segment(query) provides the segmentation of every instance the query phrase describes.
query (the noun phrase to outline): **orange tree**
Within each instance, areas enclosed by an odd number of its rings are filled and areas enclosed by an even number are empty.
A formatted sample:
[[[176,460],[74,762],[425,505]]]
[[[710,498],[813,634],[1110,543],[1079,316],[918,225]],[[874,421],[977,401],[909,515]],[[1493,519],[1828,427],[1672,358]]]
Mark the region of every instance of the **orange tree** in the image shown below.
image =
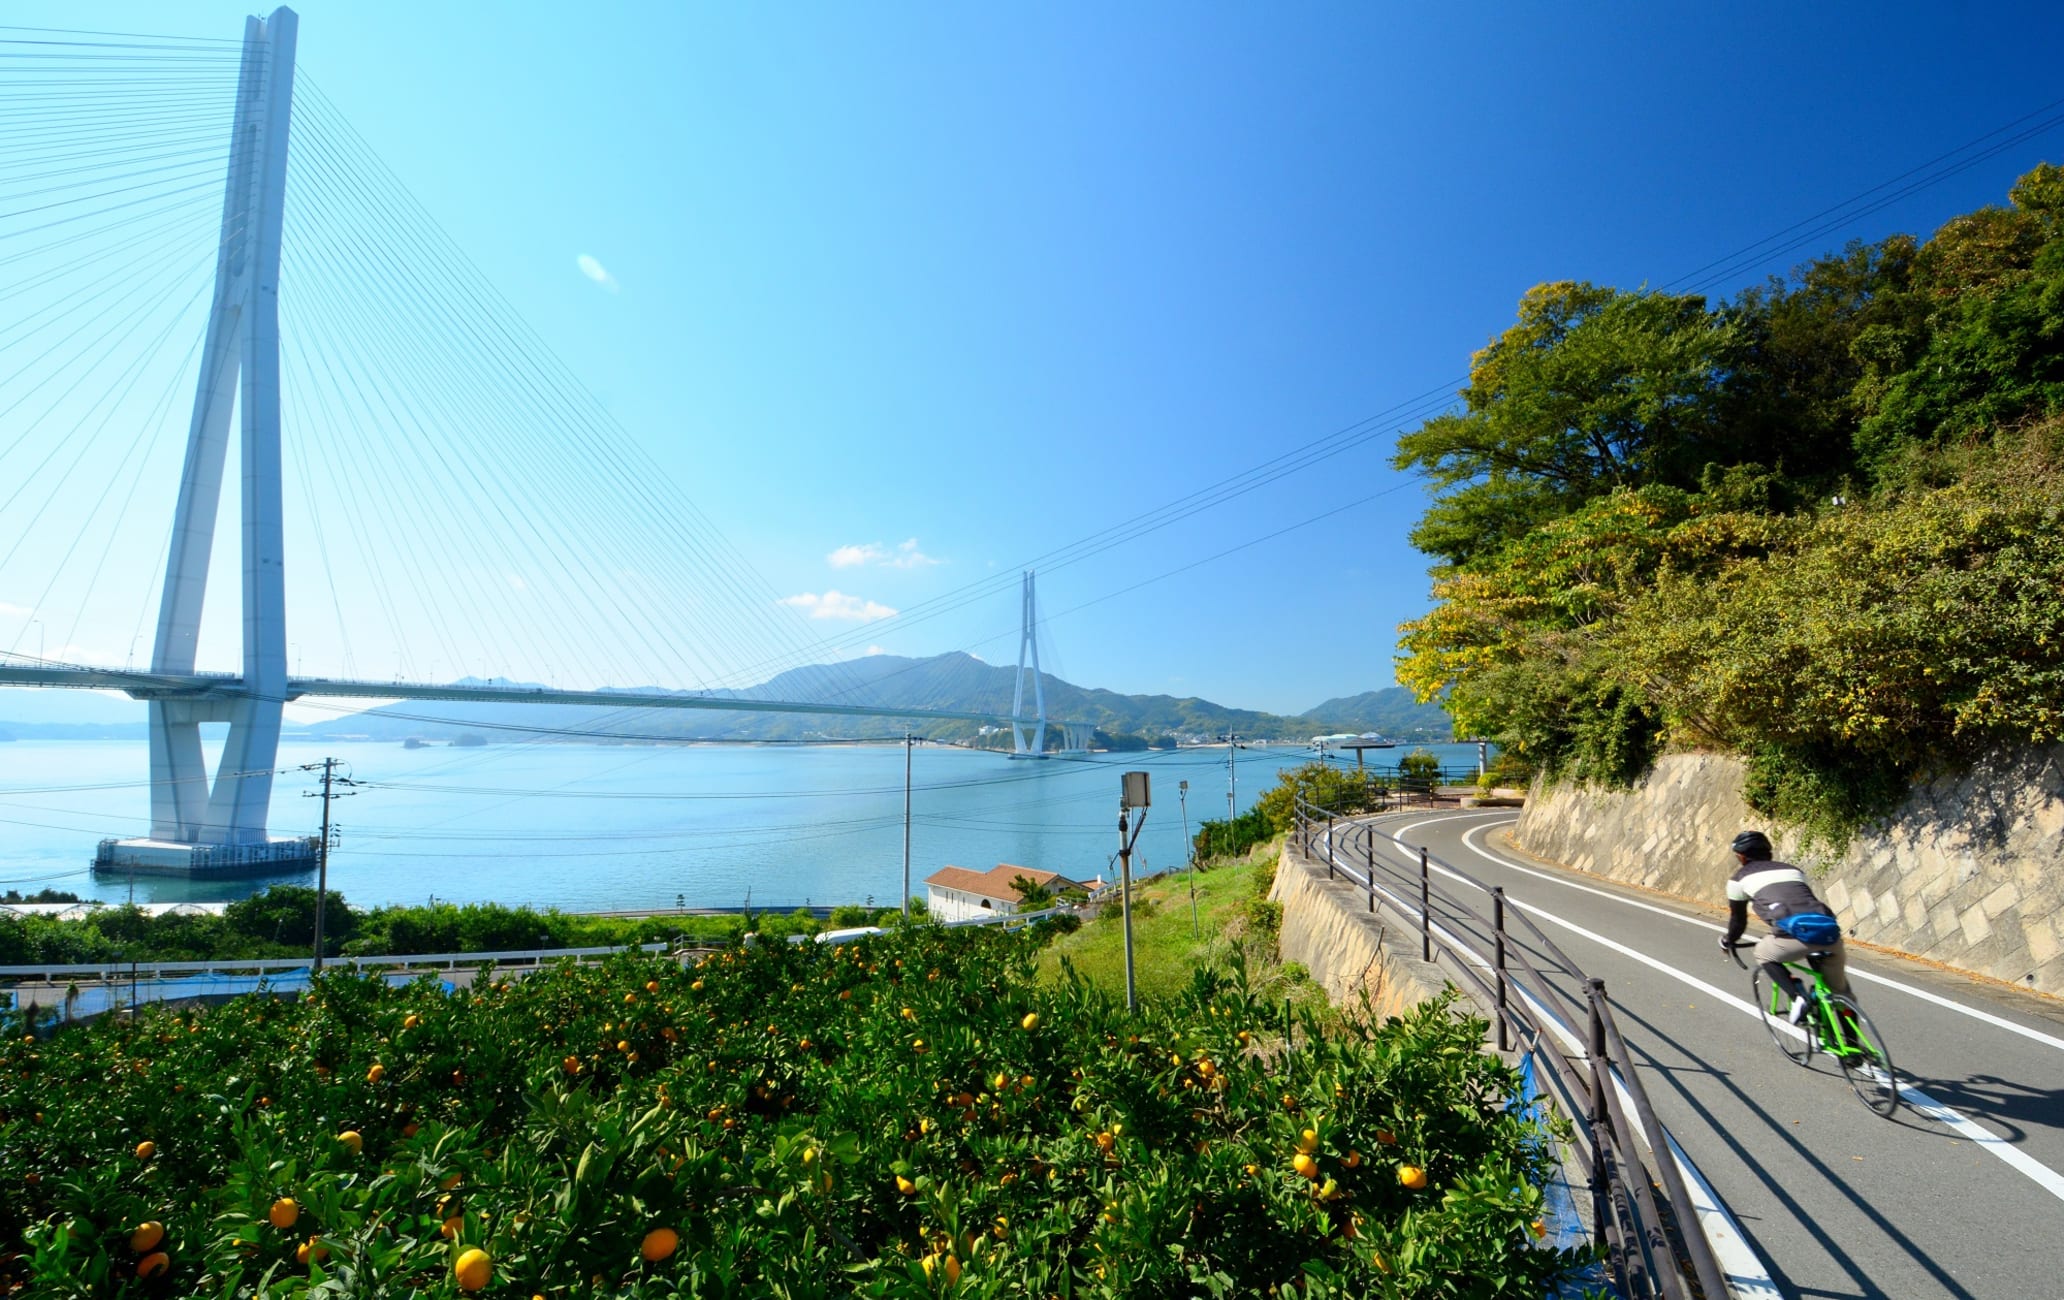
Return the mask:
[[[1512,1103],[1513,1074],[1477,1050],[1482,1028],[1438,1002],[1378,1028],[1281,1022],[1232,972],[1201,971],[1188,991],[1129,1018],[1109,996],[1079,982],[1036,985],[1024,936],[921,927],[840,947],[778,944],[733,949],[686,964],[635,956],[454,990],[337,975],[303,996],[245,998],[211,1011],[156,1010],[37,1038],[16,1019],[0,1056],[0,1287],[39,1296],[405,1294],[714,1296],[1181,1295],[1539,1296],[1579,1261],[1539,1246],[1544,1142]]]

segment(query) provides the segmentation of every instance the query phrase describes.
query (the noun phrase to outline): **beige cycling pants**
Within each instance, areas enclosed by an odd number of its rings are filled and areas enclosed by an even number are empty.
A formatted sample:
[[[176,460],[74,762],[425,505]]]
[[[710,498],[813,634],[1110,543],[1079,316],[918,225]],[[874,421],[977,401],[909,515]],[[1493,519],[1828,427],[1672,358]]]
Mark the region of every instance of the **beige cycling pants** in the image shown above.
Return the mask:
[[[1844,943],[1840,940],[1825,947],[1811,947],[1794,938],[1773,932],[1759,940],[1752,953],[1759,962],[1806,964],[1807,953],[1814,951],[1825,952],[1819,967],[1820,975],[1834,992],[1846,994],[1850,991],[1846,976],[1846,959]]]

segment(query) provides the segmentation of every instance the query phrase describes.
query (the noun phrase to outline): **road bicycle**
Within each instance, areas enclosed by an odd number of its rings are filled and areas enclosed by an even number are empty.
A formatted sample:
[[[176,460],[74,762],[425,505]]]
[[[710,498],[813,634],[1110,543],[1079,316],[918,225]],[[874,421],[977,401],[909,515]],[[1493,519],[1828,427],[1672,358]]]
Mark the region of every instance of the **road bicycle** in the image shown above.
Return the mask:
[[[1752,939],[1729,944],[1729,954],[1738,966],[1751,971],[1753,998],[1764,1025],[1778,1049],[1795,1062],[1807,1066],[1816,1050],[1831,1055],[1862,1102],[1880,1115],[1891,1116],[1899,1105],[1899,1088],[1889,1052],[1874,1024],[1851,996],[1832,991],[1818,969],[1825,952],[1809,952],[1805,963],[1785,962],[1808,986],[1808,1008],[1795,1026],[1791,1021],[1792,998],[1786,989],[1767,974],[1759,962],[1752,969],[1738,949],[1755,946]]]

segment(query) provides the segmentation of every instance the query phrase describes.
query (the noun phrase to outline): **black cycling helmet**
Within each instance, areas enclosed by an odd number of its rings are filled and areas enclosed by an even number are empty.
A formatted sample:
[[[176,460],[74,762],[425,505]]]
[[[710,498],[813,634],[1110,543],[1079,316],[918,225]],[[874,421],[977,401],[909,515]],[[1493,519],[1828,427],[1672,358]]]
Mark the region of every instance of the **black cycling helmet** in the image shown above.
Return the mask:
[[[1754,830],[1746,830],[1736,835],[1730,845],[1731,851],[1753,861],[1771,860],[1773,850],[1771,842],[1764,833]]]

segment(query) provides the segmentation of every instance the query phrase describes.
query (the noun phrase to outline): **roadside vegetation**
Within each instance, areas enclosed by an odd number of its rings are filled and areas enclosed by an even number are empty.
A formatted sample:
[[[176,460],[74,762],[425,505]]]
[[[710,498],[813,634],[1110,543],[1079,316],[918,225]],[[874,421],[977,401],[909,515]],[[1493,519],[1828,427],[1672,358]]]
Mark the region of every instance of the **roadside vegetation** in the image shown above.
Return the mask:
[[[632,954],[451,993],[429,979],[404,988],[338,973],[301,998],[246,997],[207,1012],[154,1008],[39,1037],[0,1017],[0,1286],[40,1297],[201,1295],[814,1296],[1541,1296],[1577,1260],[1538,1247],[1546,1145],[1513,1096],[1513,1073],[1477,1050],[1483,1028],[1438,1002],[1379,1027],[1299,1017],[1286,1048],[1280,1008],[1231,967],[1203,967],[1133,1018],[1100,982],[1034,977],[1037,934],[918,927],[856,943],[736,946],[687,965]]]
[[[1205,860],[1195,875],[1195,921],[1193,926],[1190,876],[1179,870],[1135,888],[1133,906],[1135,984],[1142,998],[1176,996],[1189,987],[1197,971],[1237,968],[1256,998],[1275,1007],[1279,1024],[1286,999],[1299,1011],[1322,1013],[1326,996],[1299,965],[1279,963],[1276,949],[1282,909],[1267,898],[1275,873],[1277,847],[1272,844],[1248,856]],[[1048,943],[1037,962],[1040,979],[1053,985],[1079,978],[1122,998],[1124,985],[1122,913],[1116,900],[1104,904],[1098,917]]]
[[[1517,322],[1475,355],[1461,408],[1401,437],[1395,464],[1427,474],[1435,495],[1412,540],[1436,561],[1433,611],[1403,627],[1399,677],[1424,700],[1444,699],[1461,734],[1485,736],[1554,776],[1625,785],[1671,747],[1719,747],[1748,760],[1751,804],[1830,848],[1890,809],[1916,780],[1965,765],[1989,748],[2064,740],[2064,169],[2044,164],[2019,179],[2005,204],[1956,217],[1924,241],[1907,236],[1851,245],[1729,300],[1565,282],[1540,285],[1521,298]]]
[[[896,923],[899,911],[853,906],[835,909],[827,921],[807,911],[747,915],[671,915],[637,918],[597,916],[499,905],[443,903],[354,910],[337,891],[328,891],[323,917],[327,956],[390,955],[599,947],[685,940],[720,944],[752,929],[772,938],[830,928]],[[0,914],[0,964],[237,960],[312,957],[317,891],[308,887],[280,885],[227,905],[222,915],[169,913],[153,916],[129,906],[101,908],[78,920]]]

